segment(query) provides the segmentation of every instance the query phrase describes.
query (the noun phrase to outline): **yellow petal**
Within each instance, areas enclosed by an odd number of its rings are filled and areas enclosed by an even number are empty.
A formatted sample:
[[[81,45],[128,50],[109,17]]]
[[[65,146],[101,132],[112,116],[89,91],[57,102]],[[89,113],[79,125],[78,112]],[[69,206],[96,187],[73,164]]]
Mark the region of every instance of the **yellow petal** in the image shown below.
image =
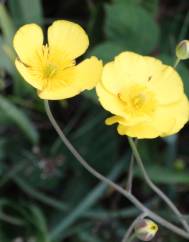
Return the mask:
[[[159,108],[157,111],[156,115],[152,122],[153,122],[153,125],[161,132],[160,136],[166,136],[174,134],[181,130],[186,123],[188,122],[189,118],[189,107],[188,100],[184,94],[180,101],[179,102],[169,105],[168,106]]]
[[[151,120],[151,121],[142,122],[135,125],[130,125],[126,120],[122,119],[119,117],[113,117],[109,118],[108,123],[108,124],[112,124],[116,122],[118,122],[119,123],[118,128],[118,133],[121,135],[127,135],[133,137],[140,138],[138,139],[149,138],[155,138],[159,136],[163,136],[162,137],[171,135],[176,133],[181,130],[186,123],[189,119],[189,104],[187,99],[184,95],[181,100],[178,103],[159,108],[154,116]]]
[[[82,62],[74,67],[66,69],[62,74],[62,78],[60,79],[50,80],[49,83],[46,88],[41,91],[38,93],[40,98],[44,99],[55,100],[64,99],[72,97],[87,89],[92,89],[96,84],[99,80],[101,76],[102,66],[102,62],[100,61],[95,57],[91,57],[90,59],[87,59]]]
[[[120,124],[119,124],[117,129],[119,134],[122,135],[126,135],[132,137],[134,137],[140,139],[151,138],[155,138],[159,136],[160,135],[158,130],[157,130],[152,126],[149,124],[143,123],[132,126],[127,126]]]
[[[95,57],[92,57],[83,61],[75,67],[75,73],[73,79],[74,85],[78,87],[79,90],[89,90],[95,87],[100,80],[102,72],[103,67],[102,62]]]
[[[36,88],[39,89],[41,89],[43,84],[42,82],[43,81],[38,78],[36,78],[35,74],[32,72],[31,67],[28,67],[23,64],[18,60],[16,59],[15,63],[16,67],[23,78],[26,81],[31,85]]]
[[[42,30],[38,25],[34,24],[27,24],[18,29],[18,30],[15,35],[13,40],[13,44],[18,56],[21,61],[28,65],[31,65],[35,59],[39,50],[40,52],[42,47],[43,41],[43,35]]]
[[[182,81],[177,72],[173,68],[163,64],[158,59],[151,57],[146,56],[142,56],[132,52],[123,52],[115,58],[113,62],[106,64],[103,71],[102,80],[104,86],[110,93],[118,94],[121,90],[126,89],[133,85],[138,84],[144,84],[155,92],[160,103],[165,104],[177,101],[181,96],[183,92],[183,86]]]
[[[162,65],[160,61],[154,58],[150,57],[145,57],[132,52],[122,52],[122,53],[115,57],[115,60],[105,65],[102,78],[104,86],[110,91],[113,93],[117,94],[120,90],[125,89],[130,86],[134,84],[141,83],[143,84],[148,82],[148,81],[153,75],[158,73],[159,74],[162,68]]]
[[[160,104],[167,104],[175,102],[179,100],[182,96],[184,91],[183,89],[183,85],[182,80],[178,73],[177,73],[173,67],[165,65],[163,65],[164,67],[159,76],[158,75],[153,77],[149,83],[149,87],[153,90],[154,93],[156,93],[156,96],[159,101]]]
[[[110,117],[105,120],[105,124],[107,125],[111,125],[117,123],[121,123],[123,119],[122,117],[118,116],[113,116],[111,117]]]
[[[81,26],[75,23],[63,20],[58,20],[53,23],[48,29],[48,41],[50,48],[55,49],[57,49],[62,52],[65,56],[71,58],[69,59],[74,59],[84,53],[88,47],[89,43],[88,37],[86,33]]]
[[[126,115],[124,111],[124,105],[117,96],[111,93],[106,90],[101,82],[99,82],[96,87],[96,91],[100,102],[103,107],[108,111],[109,111],[113,114],[115,114],[119,116],[124,116]]]

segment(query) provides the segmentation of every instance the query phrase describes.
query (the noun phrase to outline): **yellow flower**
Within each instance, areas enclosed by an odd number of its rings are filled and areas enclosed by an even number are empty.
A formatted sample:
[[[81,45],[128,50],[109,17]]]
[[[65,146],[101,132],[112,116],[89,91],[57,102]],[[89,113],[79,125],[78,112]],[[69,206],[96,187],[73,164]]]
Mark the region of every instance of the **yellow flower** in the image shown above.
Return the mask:
[[[81,62],[81,63],[76,66],[75,59],[83,54],[88,47],[89,43],[88,37],[84,30],[77,24],[63,20],[57,20],[48,29],[48,44],[43,44],[44,41],[42,29],[37,24],[27,24],[21,27],[16,33],[13,42],[13,44],[18,56],[15,63],[18,70],[24,79],[30,84],[38,90],[38,94],[40,98],[53,100],[69,98],[78,94],[85,89],[92,89],[96,84],[100,77],[102,69],[102,63],[96,57],[92,57]]]
[[[111,112],[115,116],[106,119],[106,124],[110,125],[118,122],[118,133],[121,135],[126,135],[139,138],[154,138],[160,136],[167,136],[178,132],[189,119],[189,106],[187,97],[184,93],[182,80],[176,71],[172,67],[162,64],[162,62],[152,57],[143,56],[130,52],[124,52],[114,58],[115,60],[106,64],[103,70],[102,78],[101,82],[98,83],[96,88],[100,103],[105,109]]]

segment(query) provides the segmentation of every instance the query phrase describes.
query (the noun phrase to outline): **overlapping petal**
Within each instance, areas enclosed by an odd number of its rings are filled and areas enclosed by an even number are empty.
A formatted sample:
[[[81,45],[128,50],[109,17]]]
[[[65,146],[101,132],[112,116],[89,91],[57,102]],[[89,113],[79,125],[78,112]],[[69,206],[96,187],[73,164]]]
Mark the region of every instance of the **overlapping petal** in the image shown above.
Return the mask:
[[[40,90],[41,88],[42,90],[43,82],[38,76],[36,78],[35,71],[32,67],[29,67],[23,64],[23,63],[16,59],[15,64],[17,69],[21,75],[26,81],[27,82],[34,87]]]
[[[23,26],[16,32],[13,43],[18,56],[15,63],[18,70],[25,80],[34,87],[38,89],[38,94],[40,98],[55,100],[68,98],[76,95],[85,89],[89,90],[93,88],[99,80],[102,72],[102,63],[97,58],[93,57],[84,61],[77,65],[75,65],[75,58],[76,58],[84,53],[88,47],[89,43],[88,37],[82,27],[75,23],[64,20],[57,20],[48,29],[48,44],[43,44],[43,34],[41,28],[35,24],[28,24]]]
[[[122,102],[114,95],[110,92],[106,90],[106,89],[101,82],[99,82],[96,87],[96,91],[100,102],[103,107],[108,111],[109,111],[113,114],[115,114],[121,116],[125,116],[124,107]]]
[[[48,84],[46,88],[41,91],[38,92],[38,95],[43,99],[55,100],[68,98],[74,96],[78,94],[82,91],[87,89],[88,90],[92,89],[96,84],[99,80],[101,75],[102,69],[102,62],[100,61],[95,57],[91,57],[91,58],[85,60],[79,64],[74,67],[69,68],[65,70],[62,74],[62,78],[58,80],[55,80],[54,83],[50,82]]]
[[[180,77],[176,71],[171,67],[163,64],[155,58],[146,56],[142,56],[132,52],[123,52],[115,58],[114,62],[111,62],[105,65],[103,72],[102,81],[107,90],[112,93],[116,94],[120,92],[121,90],[129,88],[133,83],[144,84],[148,86],[158,93],[163,93],[159,97],[159,101],[162,103],[170,103],[178,100],[181,96],[183,92],[183,86],[182,81]],[[167,95],[167,88],[171,86],[174,87],[169,90],[169,95]]]
[[[139,138],[154,138],[160,136],[168,136],[176,133],[189,121],[189,102],[184,92],[182,80],[177,72],[172,67],[165,65],[160,61],[152,57],[143,56],[130,52],[124,52],[114,58],[114,61],[107,63],[104,68],[101,82],[96,87],[98,97],[101,104],[108,111],[115,115],[109,118],[105,121],[108,126],[118,122],[118,133],[122,135],[126,135]]]

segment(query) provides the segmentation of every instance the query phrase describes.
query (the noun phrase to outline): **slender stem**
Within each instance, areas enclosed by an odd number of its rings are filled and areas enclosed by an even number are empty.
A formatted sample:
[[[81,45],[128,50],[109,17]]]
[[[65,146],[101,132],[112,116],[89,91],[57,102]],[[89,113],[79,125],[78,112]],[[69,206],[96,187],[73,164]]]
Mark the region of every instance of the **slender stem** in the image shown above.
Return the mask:
[[[150,186],[152,190],[158,194],[160,198],[162,198],[165,202],[175,214],[183,225],[187,232],[188,231],[189,233],[189,226],[187,222],[179,211],[169,198],[155,185],[149,177],[146,171],[141,158],[134,141],[131,137],[128,137],[129,143],[131,147],[137,163],[139,167],[140,168],[145,180],[149,186]]]
[[[127,185],[127,191],[131,193],[132,193],[133,176],[134,161],[134,156],[132,152],[129,166],[128,176]],[[135,144],[137,145],[137,140],[136,138]]]
[[[134,156],[132,153],[130,161],[128,174],[127,187],[127,191],[131,193],[132,191],[133,176],[133,172],[134,160]]]
[[[124,242],[132,242],[136,237],[136,235],[134,233],[130,238],[129,237],[127,241]]]
[[[119,192],[124,196],[140,210],[144,213],[145,213],[155,221],[168,229],[181,236],[187,239],[189,239],[189,233],[188,233],[182,229],[181,229],[173,224],[172,224],[153,212],[147,208],[136,198],[130,193],[125,190],[121,187],[104,176],[98,172],[85,161],[84,159],[73,146],[64,134],[57,123],[53,116],[49,106],[48,100],[45,100],[44,102],[47,115],[52,125],[61,139],[64,143],[67,148],[69,149],[72,154],[85,169],[97,178],[103,182],[104,182],[115,189],[115,190]]]
[[[180,59],[178,57],[175,62],[173,67],[176,69],[176,68],[180,62]]]
[[[126,233],[124,237],[123,238],[122,242],[128,242],[128,238],[129,238],[137,222],[142,219],[148,214],[145,213],[143,213],[138,216],[137,217],[132,223]]]

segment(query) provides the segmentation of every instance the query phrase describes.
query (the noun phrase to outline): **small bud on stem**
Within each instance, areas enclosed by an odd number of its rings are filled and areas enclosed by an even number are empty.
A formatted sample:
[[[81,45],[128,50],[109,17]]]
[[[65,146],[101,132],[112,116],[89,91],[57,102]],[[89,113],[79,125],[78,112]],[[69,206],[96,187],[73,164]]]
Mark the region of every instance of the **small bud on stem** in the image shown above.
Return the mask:
[[[189,40],[182,40],[176,47],[176,55],[179,60],[184,60],[189,59]]]
[[[149,241],[153,239],[156,234],[158,230],[158,228],[157,224],[155,224],[152,220],[148,219],[141,219],[135,226],[135,234],[137,238],[143,241]]]

